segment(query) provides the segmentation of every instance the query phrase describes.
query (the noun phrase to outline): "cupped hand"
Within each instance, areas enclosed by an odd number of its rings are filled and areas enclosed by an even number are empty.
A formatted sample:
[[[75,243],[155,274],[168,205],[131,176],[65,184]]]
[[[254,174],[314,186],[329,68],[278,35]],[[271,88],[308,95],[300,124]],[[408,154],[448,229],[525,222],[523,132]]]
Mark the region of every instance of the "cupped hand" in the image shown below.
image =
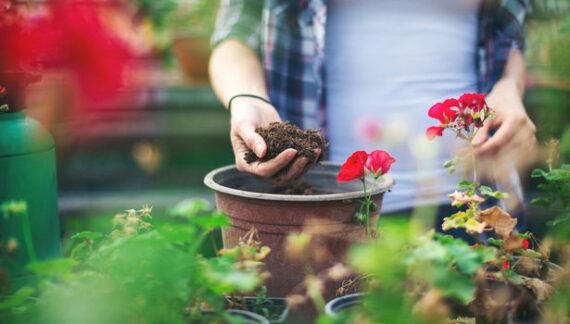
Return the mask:
[[[301,175],[308,163],[307,158],[299,158],[293,161],[297,155],[297,151],[291,148],[285,150],[271,160],[265,161],[255,161],[251,163],[247,163],[245,159],[246,152],[253,151],[259,159],[263,158],[267,152],[267,145],[261,136],[256,132],[256,128],[266,126],[273,122],[280,122],[281,120],[276,110],[273,106],[258,99],[244,97],[234,99],[231,110],[231,141],[235,157],[236,166],[239,171],[248,173],[263,177],[271,177],[290,164],[289,169],[282,175],[280,175],[278,181],[281,183],[285,183]]]

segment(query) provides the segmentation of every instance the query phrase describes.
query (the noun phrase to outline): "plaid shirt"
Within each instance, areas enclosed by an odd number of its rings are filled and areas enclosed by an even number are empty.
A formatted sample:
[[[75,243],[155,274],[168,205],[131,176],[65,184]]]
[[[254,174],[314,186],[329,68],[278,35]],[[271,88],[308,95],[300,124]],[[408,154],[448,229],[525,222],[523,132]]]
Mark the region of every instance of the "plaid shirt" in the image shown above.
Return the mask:
[[[270,99],[282,118],[304,128],[320,128],[326,135],[326,101],[325,30],[327,14],[326,0],[222,0],[217,22],[216,30],[212,38],[213,46],[228,38],[237,39],[259,52],[265,72]],[[524,37],[523,26],[526,14],[530,9],[530,0],[483,0],[479,14],[477,53],[476,62],[479,75],[479,92],[489,92],[497,80],[502,76],[505,65],[512,49],[524,50]],[[509,211],[519,219],[518,229],[524,228],[523,217],[523,197],[518,177],[513,168],[510,183],[501,185],[499,189],[511,193]]]
[[[319,128],[326,132],[326,102],[325,31],[327,6],[325,0],[222,0],[215,33],[212,38],[213,46],[228,38],[238,39],[259,52],[265,72],[270,99],[279,112],[282,119],[287,120],[304,128]],[[523,22],[530,6],[528,0],[484,0],[479,15],[477,62],[479,74],[479,91],[488,93],[496,81],[501,77],[511,49],[524,50]]]

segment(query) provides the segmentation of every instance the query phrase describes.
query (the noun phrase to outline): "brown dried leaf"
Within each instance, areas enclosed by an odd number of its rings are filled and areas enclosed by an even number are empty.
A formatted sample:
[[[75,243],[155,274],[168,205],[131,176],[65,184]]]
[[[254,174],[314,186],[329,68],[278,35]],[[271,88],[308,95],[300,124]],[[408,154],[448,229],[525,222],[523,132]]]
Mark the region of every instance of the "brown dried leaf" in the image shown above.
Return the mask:
[[[515,227],[517,223],[517,219],[511,217],[507,212],[502,209],[495,206],[482,211],[478,214],[478,220],[487,224],[494,229],[496,233],[504,239],[508,238],[511,233]]]
[[[527,276],[538,277],[540,276],[540,265],[539,261],[528,257],[522,257],[518,258],[515,265],[515,269],[517,273],[523,276]]]
[[[554,292],[554,288],[549,284],[537,278],[533,278],[523,277],[524,285],[532,291],[536,297],[538,302],[542,302],[548,299]]]
[[[522,248],[523,248],[523,240],[520,236],[513,233],[510,233],[510,234],[504,241],[503,247],[505,251],[510,252],[518,250]]]

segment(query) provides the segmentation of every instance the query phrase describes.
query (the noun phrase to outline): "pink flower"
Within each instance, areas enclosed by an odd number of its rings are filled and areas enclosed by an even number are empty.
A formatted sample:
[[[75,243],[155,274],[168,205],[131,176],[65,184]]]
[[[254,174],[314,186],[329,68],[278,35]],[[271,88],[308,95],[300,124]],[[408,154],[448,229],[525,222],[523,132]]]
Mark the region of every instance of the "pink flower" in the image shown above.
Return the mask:
[[[376,178],[386,173],[390,170],[391,165],[396,161],[390,154],[385,151],[381,150],[375,150],[369,154],[365,164],[365,168],[369,170],[373,175]]]
[[[363,179],[365,172],[365,165],[368,158],[368,154],[364,151],[356,151],[350,156],[342,166],[337,176],[337,182],[346,182],[358,179]]]

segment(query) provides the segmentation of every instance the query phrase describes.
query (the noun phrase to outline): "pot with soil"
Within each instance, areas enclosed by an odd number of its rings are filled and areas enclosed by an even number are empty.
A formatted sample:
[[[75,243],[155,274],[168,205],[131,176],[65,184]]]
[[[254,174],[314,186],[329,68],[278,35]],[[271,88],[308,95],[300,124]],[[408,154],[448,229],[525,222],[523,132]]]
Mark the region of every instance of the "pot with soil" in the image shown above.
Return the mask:
[[[364,240],[367,236],[366,227],[358,222],[354,216],[359,210],[365,195],[360,183],[337,183],[337,175],[340,169],[339,164],[325,162],[313,165],[298,179],[287,187],[276,186],[274,181],[239,172],[234,165],[220,168],[209,173],[204,181],[207,186],[214,190],[217,207],[230,218],[231,226],[223,230],[223,239],[224,247],[233,247],[254,227],[262,244],[271,248],[271,252],[265,261],[271,276],[267,283],[268,295],[274,297],[285,297],[302,283],[305,276],[305,268],[301,263],[288,260],[284,246],[288,235],[293,232],[308,231],[313,235],[308,250],[318,251],[321,257],[310,261],[310,266],[317,273],[343,261],[346,253],[351,244]],[[311,163],[316,163],[320,156],[314,152],[321,152],[320,157],[325,153],[326,143],[316,130],[303,131],[288,123],[273,123],[267,127],[255,130],[264,138],[268,146],[268,151],[264,159],[270,159],[288,148],[295,148],[300,156],[306,156]],[[386,175],[375,182],[367,180],[368,191],[377,207],[371,214],[372,225],[380,214],[382,195],[395,183],[390,176]],[[326,287],[325,297],[333,297],[337,287]],[[248,153],[245,157],[248,162],[257,162],[254,153]]]

